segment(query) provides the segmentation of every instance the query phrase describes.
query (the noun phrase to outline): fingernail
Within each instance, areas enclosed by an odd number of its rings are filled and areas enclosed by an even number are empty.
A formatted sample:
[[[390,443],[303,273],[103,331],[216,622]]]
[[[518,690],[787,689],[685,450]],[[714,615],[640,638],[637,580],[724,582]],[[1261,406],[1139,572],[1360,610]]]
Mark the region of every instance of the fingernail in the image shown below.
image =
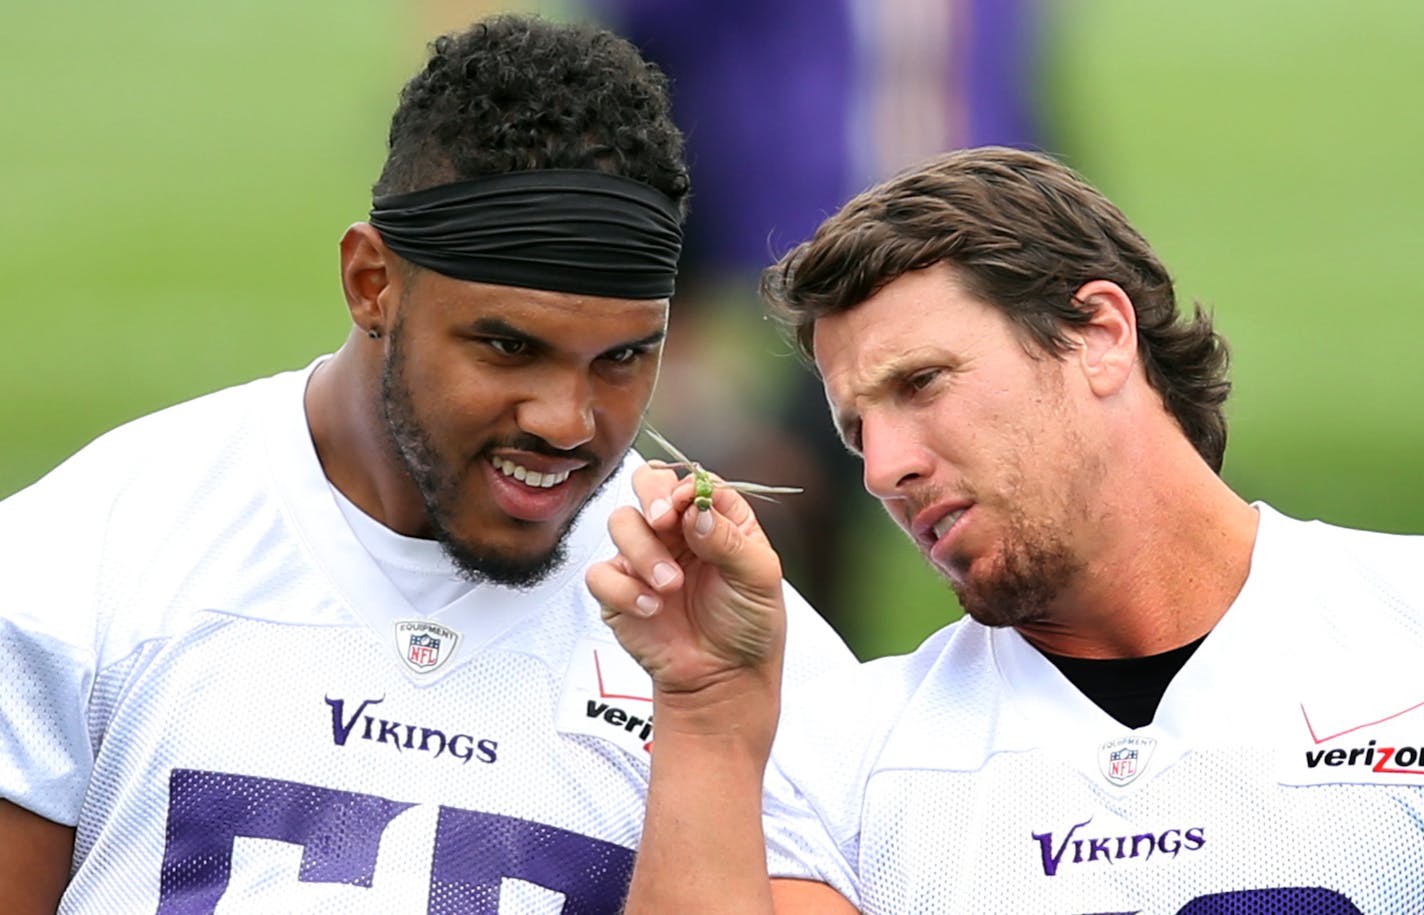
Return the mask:
[[[700,535],[704,536],[708,534],[712,531],[714,524],[714,519],[711,511],[698,511],[695,523],[695,531]]]
[[[658,587],[664,587],[673,581],[676,577],[676,571],[670,563],[664,562],[659,562],[654,567],[652,571],[653,584]]]
[[[648,517],[648,521],[655,521],[664,515],[671,509],[671,505],[670,501],[664,498],[658,498],[649,506]]]
[[[649,616],[655,613],[659,609],[661,602],[657,597],[647,594],[641,594],[635,600],[635,607],[645,616]]]

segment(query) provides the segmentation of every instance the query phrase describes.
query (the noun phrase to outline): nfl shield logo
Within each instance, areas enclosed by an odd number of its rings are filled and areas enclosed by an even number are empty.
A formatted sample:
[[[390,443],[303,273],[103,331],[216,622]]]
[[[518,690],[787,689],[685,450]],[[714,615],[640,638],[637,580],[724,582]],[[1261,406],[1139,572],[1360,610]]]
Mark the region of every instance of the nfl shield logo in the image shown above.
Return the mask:
[[[440,644],[440,640],[428,634],[419,634],[411,637],[409,643],[409,659],[411,663],[420,668],[433,667],[438,663]]]
[[[428,620],[403,620],[395,622],[395,636],[397,653],[408,670],[418,674],[428,674],[446,665],[458,647],[460,636],[455,630]]]
[[[1128,736],[1104,743],[1098,749],[1098,758],[1100,769],[1104,777],[1113,785],[1122,787],[1133,781],[1146,769],[1156,743],[1154,738]]]
[[[1136,772],[1137,750],[1130,748],[1121,748],[1111,752],[1109,756],[1109,777],[1113,779],[1129,779],[1135,776]]]

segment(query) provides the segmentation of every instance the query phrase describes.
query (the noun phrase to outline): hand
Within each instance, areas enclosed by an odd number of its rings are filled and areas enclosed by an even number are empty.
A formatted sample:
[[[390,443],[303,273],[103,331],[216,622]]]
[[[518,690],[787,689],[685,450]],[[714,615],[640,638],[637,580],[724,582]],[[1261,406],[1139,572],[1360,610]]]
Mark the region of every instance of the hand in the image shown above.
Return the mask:
[[[586,577],[588,587],[604,608],[604,617],[621,643],[652,676],[656,690],[666,695],[751,690],[778,696],[785,626],[781,563],[744,497],[728,488],[714,487],[712,508],[703,512],[694,507],[693,477],[678,478],[673,470],[647,465],[636,470],[633,484],[643,511],[626,505],[611,516],[608,529],[620,552],[610,560],[591,566]]]

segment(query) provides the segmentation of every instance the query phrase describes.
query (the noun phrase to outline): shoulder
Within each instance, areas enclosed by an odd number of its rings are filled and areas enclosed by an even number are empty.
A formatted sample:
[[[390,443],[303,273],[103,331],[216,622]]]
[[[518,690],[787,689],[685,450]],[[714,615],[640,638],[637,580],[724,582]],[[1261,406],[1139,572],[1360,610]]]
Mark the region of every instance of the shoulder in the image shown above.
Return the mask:
[[[873,660],[846,670],[834,670],[805,682],[787,685],[776,751],[778,765],[789,779],[810,794],[841,797],[859,793],[875,771],[887,765],[902,765],[901,759],[917,757],[924,740],[939,742],[939,735],[952,733],[953,757],[939,759],[944,764],[978,765],[971,758],[986,743],[983,735],[995,704],[1000,701],[988,630],[966,619],[937,630],[912,653]]]
[[[90,628],[96,607],[109,582],[126,581],[138,586],[151,577],[157,565],[174,566],[169,553],[195,549],[201,528],[227,530],[254,513],[252,482],[265,464],[261,421],[273,400],[287,390],[300,406],[301,373],[290,373],[213,393],[136,419],[102,435],[37,482],[0,503],[0,548],[14,572],[4,584],[11,607],[45,607],[41,626]]]
[[[765,825],[775,873],[829,882],[849,898],[855,898],[855,870],[867,798],[878,773],[923,766],[977,769],[992,739],[995,703],[1000,701],[989,630],[966,619],[937,631],[912,653],[873,660],[848,671],[834,671],[801,684],[789,684],[767,778]]]
[[[36,482],[0,504],[0,523],[9,524],[16,515],[33,514],[41,517],[49,512],[35,511],[37,504],[51,506],[63,501],[70,510],[96,512],[120,498],[126,490],[152,484],[154,489],[171,489],[180,482],[212,472],[215,455],[248,437],[264,403],[276,388],[293,386],[291,378],[276,376],[213,392],[135,419],[102,434]]]
[[[1369,705],[1417,694],[1417,659],[1424,650],[1424,537],[1360,530],[1314,521],[1294,520],[1266,506],[1258,506],[1262,522],[1252,569],[1254,599],[1269,627],[1259,637],[1271,639],[1280,649],[1278,658],[1302,679],[1301,687],[1318,704],[1323,693],[1330,701]]]
[[[1264,504],[1258,503],[1264,535],[1277,539],[1277,548],[1295,555],[1295,565],[1303,571],[1308,568],[1315,586],[1325,592],[1368,596],[1395,610],[1417,615],[1424,613],[1424,535],[1391,533],[1352,528],[1314,520],[1301,520],[1289,517]]]

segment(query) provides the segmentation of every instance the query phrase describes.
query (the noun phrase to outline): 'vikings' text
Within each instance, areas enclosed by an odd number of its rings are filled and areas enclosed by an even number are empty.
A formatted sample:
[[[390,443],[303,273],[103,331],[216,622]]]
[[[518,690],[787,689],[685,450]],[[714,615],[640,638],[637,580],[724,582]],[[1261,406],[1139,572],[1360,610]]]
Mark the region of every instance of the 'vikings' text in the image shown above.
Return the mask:
[[[1045,876],[1054,876],[1063,863],[1081,864],[1102,861],[1111,862],[1127,859],[1149,859],[1155,854],[1176,856],[1184,851],[1190,852],[1200,849],[1205,843],[1203,828],[1169,829],[1159,833],[1147,832],[1135,834],[1093,838],[1074,838],[1077,831],[1091,822],[1091,818],[1073,826],[1059,844],[1055,844],[1053,832],[1035,833],[1031,836],[1039,843]],[[1071,856],[1065,859],[1071,847]]]
[[[467,734],[448,735],[440,729],[398,722],[363,714],[367,708],[381,703],[385,699],[363,700],[347,718],[344,714],[344,700],[326,697],[325,701],[330,706],[333,740],[337,746],[345,746],[360,722],[365,722],[359,733],[360,739],[393,746],[399,753],[408,750],[430,753],[434,759],[446,753],[466,764],[474,759],[484,763],[495,763],[497,756],[497,742],[489,739],[478,740]]]

